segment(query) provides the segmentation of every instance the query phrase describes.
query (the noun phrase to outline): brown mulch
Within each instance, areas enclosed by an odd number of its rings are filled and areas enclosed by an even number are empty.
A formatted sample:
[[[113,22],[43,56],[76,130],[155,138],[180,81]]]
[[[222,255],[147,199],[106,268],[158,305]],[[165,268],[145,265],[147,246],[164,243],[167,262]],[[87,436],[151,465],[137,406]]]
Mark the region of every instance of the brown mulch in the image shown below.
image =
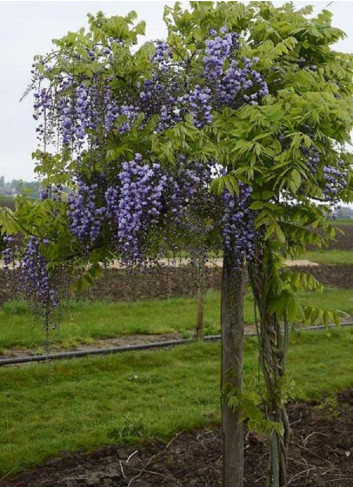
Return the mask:
[[[220,486],[222,462],[221,447],[221,436],[219,428],[191,433],[187,432],[178,433],[166,445],[155,441],[140,447],[133,447],[117,445],[105,447],[87,454],[81,453],[65,453],[59,458],[51,460],[32,470],[26,470],[13,477],[3,479],[0,484],[4,486],[141,486]],[[353,389],[339,393],[336,401],[330,398],[320,404],[299,402],[291,403],[288,408],[292,434],[289,455],[288,486],[353,486]],[[265,476],[268,450],[265,437],[247,433],[245,441],[245,476],[244,485],[249,486],[266,486]]]

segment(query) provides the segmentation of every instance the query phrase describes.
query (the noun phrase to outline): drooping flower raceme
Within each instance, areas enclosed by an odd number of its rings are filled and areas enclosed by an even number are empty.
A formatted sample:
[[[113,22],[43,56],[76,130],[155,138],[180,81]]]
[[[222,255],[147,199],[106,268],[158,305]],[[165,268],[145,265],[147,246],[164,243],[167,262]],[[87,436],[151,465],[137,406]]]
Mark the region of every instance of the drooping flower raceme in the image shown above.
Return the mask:
[[[50,310],[56,309],[58,305],[58,296],[50,278],[47,259],[40,252],[40,246],[46,246],[49,242],[46,238],[40,239],[31,235],[25,243],[21,243],[21,238],[10,235],[5,235],[3,239],[6,245],[3,255],[5,269],[8,270],[11,263],[14,271],[17,275],[17,281],[19,290],[31,304],[37,314],[42,316]]]
[[[228,189],[225,189],[222,196],[224,209],[222,217],[224,245],[227,251],[234,255],[235,262],[236,266],[240,267],[244,264],[246,260],[251,262],[255,249],[255,242],[257,235],[255,227],[256,212],[249,209],[251,201],[251,196],[252,188],[246,184],[240,183],[239,190],[239,195],[231,194]]]
[[[336,165],[325,165],[320,171],[320,165],[321,159],[320,152],[314,148],[302,148],[301,151],[306,159],[306,163],[315,179],[318,179],[322,175],[324,181],[323,196],[324,201],[330,205],[331,214],[333,218],[337,218],[337,212],[340,207],[340,201],[339,196],[346,187],[347,185],[347,172],[345,168],[345,161],[343,160],[338,161]]]
[[[118,189],[111,187],[106,190],[107,213],[108,217],[115,227],[117,239],[119,244],[122,260],[126,262],[137,263],[145,259],[144,252],[146,245],[146,238],[148,233],[159,221],[162,211],[162,196],[167,180],[167,176],[162,174],[160,165],[156,163],[151,166],[142,163],[142,155],[136,154],[134,160],[122,163],[122,170],[118,175],[117,183]]]
[[[53,308],[58,307],[58,299],[54,288],[51,287],[47,264],[47,260],[39,252],[40,242],[38,238],[32,236],[29,239],[23,253],[22,259],[19,264],[20,276],[20,282],[22,285],[22,289],[26,297],[31,299],[32,304],[38,304],[41,308],[45,308],[49,305]]]
[[[77,178],[77,183],[78,187],[76,192],[70,193],[67,198],[68,206],[67,214],[69,219],[70,227],[72,234],[87,244],[89,247],[93,245],[100,233],[105,216],[105,206],[97,206],[97,202],[98,184],[96,183],[90,185],[86,184],[81,174]]]
[[[211,100],[211,104],[213,109],[227,106],[233,108],[238,108],[245,103],[253,105],[258,104],[262,97],[269,93],[267,84],[259,72],[253,69],[253,65],[259,61],[258,58],[250,59],[245,57],[240,60],[237,51],[239,48],[239,37],[237,33],[227,33],[226,28],[222,28],[219,36],[215,30],[210,31],[213,38],[206,41],[206,55],[203,60],[204,64],[204,76],[212,93]],[[226,62],[228,61],[228,68]]]
[[[324,177],[326,183],[324,190],[324,195],[325,199],[334,203],[338,201],[338,196],[347,185],[346,178],[346,172],[344,169],[345,161],[341,160],[338,168],[334,166],[330,165],[326,165],[323,169]]]

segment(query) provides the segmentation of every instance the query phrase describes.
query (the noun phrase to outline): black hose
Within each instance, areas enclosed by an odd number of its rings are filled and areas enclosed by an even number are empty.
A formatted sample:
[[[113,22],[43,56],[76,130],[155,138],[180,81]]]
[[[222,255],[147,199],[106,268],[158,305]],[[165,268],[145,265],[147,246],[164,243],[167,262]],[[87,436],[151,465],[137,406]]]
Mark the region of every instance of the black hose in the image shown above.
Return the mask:
[[[0,359],[0,366],[19,364],[34,362],[40,362],[48,360],[56,360],[72,358],[85,357],[93,355],[102,355],[132,351],[147,350],[157,348],[163,348],[185,344],[195,343],[197,340],[189,339],[182,339],[159,342],[154,342],[136,345],[130,345],[107,348],[78,351],[54,353],[45,355],[38,355],[22,357],[6,358]],[[328,327],[321,325],[317,326],[313,326],[297,329],[294,331],[301,331],[325,329]],[[210,335],[204,337],[202,341],[217,341],[221,339],[221,335]],[[251,337],[257,336],[255,332],[244,333],[246,337]],[[341,323],[341,326],[353,326],[353,322]],[[329,325],[330,328],[336,325]]]
[[[0,366],[7,365],[24,363],[35,362],[39,362],[49,360],[54,360],[71,358],[84,357],[92,355],[101,355],[131,351],[146,350],[156,348],[161,348],[179,345],[182,344],[193,343],[196,341],[192,339],[181,339],[179,340],[173,340],[161,342],[154,342],[136,345],[130,345],[98,349],[93,349],[81,351],[63,352],[44,355],[36,355],[32,356],[8,358],[0,359]],[[219,335],[205,336],[203,341],[215,341],[220,339]]]

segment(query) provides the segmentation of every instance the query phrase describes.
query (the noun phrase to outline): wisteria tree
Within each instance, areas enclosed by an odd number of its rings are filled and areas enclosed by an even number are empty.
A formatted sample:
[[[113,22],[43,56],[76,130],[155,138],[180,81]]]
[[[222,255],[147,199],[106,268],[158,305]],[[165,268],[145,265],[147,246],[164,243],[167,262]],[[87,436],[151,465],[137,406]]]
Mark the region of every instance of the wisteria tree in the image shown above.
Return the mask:
[[[33,67],[33,88],[40,149],[35,154],[37,170],[43,179],[43,201],[20,207],[13,215],[1,217],[9,245],[4,252],[8,263],[14,250],[25,258],[18,264],[28,281],[28,296],[36,283],[46,287],[44,307],[56,307],[56,295],[48,277],[37,280],[38,266],[48,271],[69,263],[91,264],[85,280],[91,281],[101,264],[115,258],[134,268],[157,262],[163,257],[187,251],[204,258],[214,250],[224,252],[221,309],[222,345],[221,389],[224,448],[224,486],[241,486],[243,482],[243,422],[246,418],[250,428],[268,431],[270,443],[269,485],[285,485],[287,447],[289,433],[283,384],[290,320],[300,317],[307,321],[338,319],[335,314],[301,305],[296,292],[320,285],[306,274],[291,273],[283,267],[283,260],[305,249],[308,244],[321,245],[335,233],[331,222],[340,200],[351,200],[350,180],[352,159],[345,148],[352,125],[352,56],[333,51],[330,46],[344,35],[331,25],[331,15],[327,10],[314,17],[309,7],[296,11],[291,3],[275,9],[270,2],[252,2],[247,6],[239,2],[191,2],[191,10],[184,10],[179,3],[164,12],[169,35],[166,41],[149,42],[136,49],[137,36],[144,33],[144,23],[135,24],[136,15],[107,18],[101,13],[89,17],[90,30],[71,33],[54,42],[57,48],[48,55],[37,57]],[[247,268],[258,314],[260,364],[265,380],[264,417],[243,391],[243,301]],[[26,236],[23,252],[12,245],[14,234]],[[73,189],[66,197],[60,190],[63,184]],[[47,226],[38,224],[45,215]]]

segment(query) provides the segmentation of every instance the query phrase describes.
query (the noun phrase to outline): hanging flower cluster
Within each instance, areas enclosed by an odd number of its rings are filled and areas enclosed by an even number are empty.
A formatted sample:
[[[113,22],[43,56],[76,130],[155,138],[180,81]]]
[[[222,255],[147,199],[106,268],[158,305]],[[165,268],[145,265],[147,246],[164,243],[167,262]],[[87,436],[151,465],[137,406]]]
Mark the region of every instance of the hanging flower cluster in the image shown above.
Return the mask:
[[[327,201],[334,203],[338,203],[338,196],[345,188],[347,184],[346,179],[347,174],[344,169],[345,163],[342,159],[339,163],[339,168],[335,167],[331,165],[328,165],[323,168],[324,178],[326,182],[324,190],[324,196]]]
[[[52,277],[49,272],[47,260],[41,252],[41,247],[49,245],[49,240],[45,238],[41,239],[31,235],[24,244],[19,236],[5,235],[3,239],[6,245],[3,255],[5,269],[8,273],[12,264],[12,271],[16,274],[18,290],[30,304],[35,313],[40,317],[47,326],[49,326],[51,316],[58,306],[60,293],[59,290],[58,277]]]
[[[67,214],[69,219],[70,227],[72,234],[90,246],[96,241],[100,233],[102,225],[104,221],[106,209],[105,206],[96,207],[98,184],[96,183],[89,185],[86,184],[82,176],[77,176],[77,182],[78,190],[69,194],[67,198],[68,206]]]
[[[136,263],[143,261],[147,235],[158,223],[162,212],[162,197],[167,181],[167,176],[162,174],[161,167],[157,162],[151,166],[142,163],[142,158],[141,154],[136,154],[134,160],[122,163],[122,170],[118,176],[118,187],[109,187],[106,192],[107,209],[108,217],[116,231],[116,235],[122,259],[125,263],[129,262]]]
[[[260,60],[257,58],[251,59],[244,57],[241,61],[235,58],[237,49],[239,49],[239,37],[237,33],[227,33],[227,28],[221,28],[219,36],[215,30],[210,31],[213,38],[206,41],[206,55],[204,58],[204,76],[212,90],[213,106],[219,108],[226,106],[233,108],[239,108],[244,102],[253,105],[257,104],[260,99],[269,93],[267,84],[263,79],[260,73],[251,67]],[[228,61],[229,67],[227,68],[226,61]]]
[[[323,196],[324,200],[330,205],[331,218],[337,218],[337,211],[341,208],[339,196],[346,187],[347,185],[347,175],[346,164],[344,160],[339,160],[335,166],[331,165],[325,165],[322,169],[322,173],[319,171],[321,158],[320,153],[316,148],[302,148],[301,151],[305,158],[306,164],[316,178],[320,178],[321,174],[324,182]]]
[[[238,196],[231,194],[226,188],[223,194],[224,215],[222,220],[223,226],[223,235],[225,246],[229,253],[234,254],[235,265],[240,268],[246,261],[251,262],[255,251],[255,242],[257,235],[255,227],[256,212],[250,210],[252,188],[246,184],[240,183]]]

